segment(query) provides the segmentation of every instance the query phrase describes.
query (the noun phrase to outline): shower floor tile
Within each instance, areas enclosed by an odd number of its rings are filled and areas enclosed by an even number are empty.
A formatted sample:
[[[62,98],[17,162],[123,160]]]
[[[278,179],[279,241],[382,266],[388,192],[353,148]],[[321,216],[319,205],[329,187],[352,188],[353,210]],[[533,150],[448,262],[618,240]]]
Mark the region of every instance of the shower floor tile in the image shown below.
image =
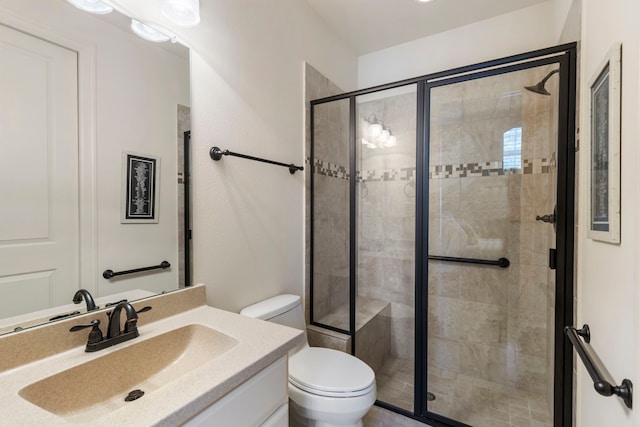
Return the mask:
[[[533,395],[525,391],[507,387],[503,385],[458,374],[430,366],[428,377],[428,390],[436,396],[436,400],[428,403],[429,410],[437,414],[478,427],[553,427],[552,416],[544,396]],[[376,375],[379,400],[409,411],[413,411],[413,359],[389,358]]]

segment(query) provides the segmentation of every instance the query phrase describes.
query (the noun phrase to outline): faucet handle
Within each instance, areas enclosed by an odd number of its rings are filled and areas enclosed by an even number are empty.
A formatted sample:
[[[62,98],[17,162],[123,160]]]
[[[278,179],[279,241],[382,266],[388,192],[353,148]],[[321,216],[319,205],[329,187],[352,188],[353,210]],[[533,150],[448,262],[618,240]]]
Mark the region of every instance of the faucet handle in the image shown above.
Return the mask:
[[[136,311],[136,318],[132,319],[130,319],[125,323],[125,327],[124,332],[127,333],[131,332],[137,329],[137,321],[138,319],[137,314],[142,313],[148,311],[149,311],[153,308],[150,306],[146,306]]]
[[[87,344],[94,344],[103,341],[103,336],[102,332],[99,327],[100,323],[100,319],[95,319],[88,324],[84,324],[76,325],[70,328],[70,332],[74,332],[82,330],[91,327],[92,329],[89,334]]]

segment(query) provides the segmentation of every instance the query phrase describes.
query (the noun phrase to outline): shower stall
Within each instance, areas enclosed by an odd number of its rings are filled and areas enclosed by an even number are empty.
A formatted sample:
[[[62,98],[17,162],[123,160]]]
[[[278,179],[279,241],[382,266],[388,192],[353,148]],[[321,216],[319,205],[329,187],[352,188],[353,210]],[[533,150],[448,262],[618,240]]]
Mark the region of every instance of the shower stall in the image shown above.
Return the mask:
[[[378,405],[434,425],[491,427],[528,425],[571,426],[572,352],[562,333],[562,326],[572,324],[574,195],[575,45],[569,44],[363,90],[315,99],[310,102],[309,281],[309,340],[313,344],[342,349],[367,362],[377,374]]]

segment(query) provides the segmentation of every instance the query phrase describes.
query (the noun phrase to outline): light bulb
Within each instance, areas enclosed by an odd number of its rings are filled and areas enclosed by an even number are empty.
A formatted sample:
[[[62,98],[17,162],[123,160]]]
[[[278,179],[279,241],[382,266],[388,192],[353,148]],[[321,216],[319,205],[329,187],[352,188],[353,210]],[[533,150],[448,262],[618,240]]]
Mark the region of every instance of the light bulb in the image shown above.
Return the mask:
[[[95,14],[107,14],[112,12],[113,8],[100,0],[66,0],[71,4],[77,8],[82,10],[88,12]]]
[[[383,129],[379,136],[379,140],[383,143],[385,143],[389,140],[390,136],[391,136],[389,131],[387,129]]]
[[[388,147],[392,147],[397,145],[397,137],[394,135],[390,135],[389,139],[385,142],[385,146]]]
[[[369,125],[369,134],[372,138],[376,138],[379,137],[383,129],[382,130],[382,125],[378,123],[373,123]]]
[[[156,42],[164,42],[170,40],[170,37],[158,31],[139,21],[132,19],[131,28],[135,34],[144,39],[149,41]]]
[[[162,0],[161,7],[161,11],[164,16],[177,25],[185,27],[192,27],[197,25],[200,21],[199,0]]]

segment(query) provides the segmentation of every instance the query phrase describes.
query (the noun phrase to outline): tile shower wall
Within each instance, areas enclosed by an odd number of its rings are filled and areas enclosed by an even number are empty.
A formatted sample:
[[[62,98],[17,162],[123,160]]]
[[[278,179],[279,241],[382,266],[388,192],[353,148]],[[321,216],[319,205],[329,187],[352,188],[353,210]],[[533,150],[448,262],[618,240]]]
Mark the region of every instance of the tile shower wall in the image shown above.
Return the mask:
[[[415,348],[414,342],[415,332],[415,254],[416,156],[416,86],[412,85],[397,90],[381,92],[376,99],[359,100],[357,104],[357,116],[360,121],[358,139],[366,137],[366,119],[373,115],[391,129],[397,140],[397,146],[372,148],[358,143],[358,165],[359,171],[357,208],[358,236],[358,262],[357,291],[358,295],[389,302],[391,309],[390,323],[391,337],[390,357],[413,360]]]
[[[432,120],[430,158],[429,254],[436,255],[490,259],[508,257],[513,264],[507,269],[429,261],[429,363],[451,377],[471,379],[467,395],[470,401],[482,402],[490,384],[529,392],[551,401],[553,386],[553,340],[554,282],[548,268],[548,249],[556,244],[552,225],[535,221],[536,215],[553,213],[555,196],[555,147],[557,127],[557,99],[529,93],[520,89],[539,80],[550,70],[539,68],[432,89]],[[522,168],[505,171],[503,161],[503,134],[511,129],[522,127]],[[445,393],[433,407],[445,414],[460,404],[459,397]]]
[[[307,191],[306,225],[310,225],[311,199],[310,183],[312,172],[314,176],[314,311],[314,320],[319,320],[349,302],[349,183],[348,179],[349,115],[349,100],[343,100],[335,102],[319,105],[314,110],[315,149],[313,165],[309,165],[311,158],[307,157],[306,177]],[[309,101],[343,92],[311,66],[305,65],[306,104],[307,124],[310,123]],[[306,233],[306,271],[310,272],[310,226]],[[307,151],[309,157],[311,150],[310,143],[310,126],[307,125]],[[348,330],[348,323],[339,321],[331,326]],[[305,279],[306,296],[310,294],[309,286],[310,276]],[[308,296],[305,301],[307,317],[310,311]]]

